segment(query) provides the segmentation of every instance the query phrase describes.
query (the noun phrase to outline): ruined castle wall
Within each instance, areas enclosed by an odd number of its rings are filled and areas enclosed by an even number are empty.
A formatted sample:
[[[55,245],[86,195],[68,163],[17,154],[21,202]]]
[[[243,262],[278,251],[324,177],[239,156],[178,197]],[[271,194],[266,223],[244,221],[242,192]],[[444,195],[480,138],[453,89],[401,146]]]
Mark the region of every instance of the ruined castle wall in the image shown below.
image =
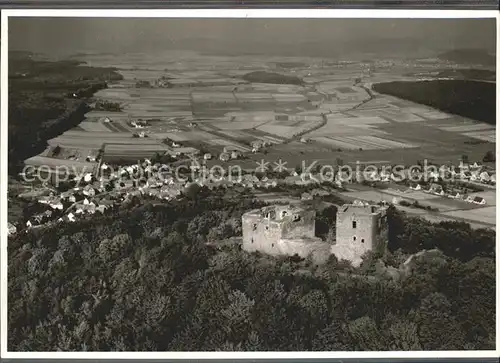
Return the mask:
[[[251,238],[253,235],[253,225],[256,223],[260,223],[260,218],[252,214],[248,213],[247,213],[242,216],[242,241],[243,245],[245,245],[249,243]]]
[[[283,213],[284,211],[286,216],[289,216],[293,214],[293,208],[292,208],[288,205],[275,205],[274,208],[276,216],[276,219],[280,220],[281,218],[282,220]]]
[[[379,225],[376,234],[377,232],[376,241],[374,246],[374,250],[383,254],[386,252],[387,245],[388,241],[388,234],[389,230],[387,220],[387,218],[385,214],[384,214],[379,217],[378,221]]]
[[[283,229],[282,238],[293,239],[293,238],[308,237],[312,238],[315,237],[315,211],[302,211],[299,213],[295,213],[283,220]]]
[[[261,251],[259,252],[275,255],[279,254],[278,243],[281,238],[281,228],[279,222],[263,219],[258,217],[244,215],[242,221],[243,240],[242,244],[242,248],[249,252]]]
[[[310,239],[302,239],[284,239],[279,242],[278,247],[279,245],[280,254],[292,256],[297,255],[302,258],[306,258],[311,256],[316,264],[320,264],[325,263],[328,259],[330,255],[330,244],[323,241],[319,238]]]

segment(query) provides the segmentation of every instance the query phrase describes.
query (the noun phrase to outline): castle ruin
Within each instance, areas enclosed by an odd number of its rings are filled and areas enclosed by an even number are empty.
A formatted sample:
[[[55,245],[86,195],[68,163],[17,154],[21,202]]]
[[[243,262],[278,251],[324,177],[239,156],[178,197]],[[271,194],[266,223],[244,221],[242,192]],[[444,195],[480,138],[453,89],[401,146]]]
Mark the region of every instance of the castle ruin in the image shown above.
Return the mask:
[[[268,206],[245,213],[242,218],[242,228],[243,236],[242,247],[245,251],[252,252],[258,251],[270,255],[285,255],[292,256],[297,255],[303,258],[313,255],[313,259],[318,263],[325,262],[332,253],[340,260],[344,259],[350,261],[355,268],[361,264],[363,255],[370,251],[385,247],[385,242],[387,238],[387,230],[386,207],[365,204],[361,202],[341,206],[337,211],[336,232],[336,240],[334,245],[328,243],[315,236],[315,224],[316,212],[312,209],[288,205],[278,205]]]
[[[250,211],[244,214],[242,218],[242,227],[243,237],[242,248],[249,252],[253,252],[257,251],[272,255],[287,255],[291,256],[296,255],[305,258],[312,254],[324,256],[326,251],[326,259],[329,253],[330,245],[315,236],[315,222],[316,212],[311,209],[307,209],[296,206],[284,205],[274,205]]]
[[[387,208],[376,205],[371,205],[360,202],[355,202],[352,204],[346,204],[339,208],[337,212],[336,223],[336,241],[332,248],[332,252],[339,260],[344,259],[350,261],[354,267],[361,265],[362,257],[366,252],[385,248],[385,242],[388,236],[387,219],[386,212]]]

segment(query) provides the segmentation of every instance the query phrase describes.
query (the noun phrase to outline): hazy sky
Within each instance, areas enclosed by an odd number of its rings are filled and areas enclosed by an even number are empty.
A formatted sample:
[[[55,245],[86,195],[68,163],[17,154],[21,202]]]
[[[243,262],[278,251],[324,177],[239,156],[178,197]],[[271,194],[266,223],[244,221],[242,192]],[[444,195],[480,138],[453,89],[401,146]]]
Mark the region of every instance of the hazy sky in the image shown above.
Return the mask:
[[[245,51],[278,53],[283,52],[287,55],[306,55],[311,52],[322,54],[363,51],[403,53],[424,50],[436,51],[455,48],[481,48],[494,53],[496,28],[494,19],[164,19],[108,18],[9,18],[9,49],[26,50],[60,55],[81,52],[108,52],[161,51],[171,49],[186,49],[204,51]]]

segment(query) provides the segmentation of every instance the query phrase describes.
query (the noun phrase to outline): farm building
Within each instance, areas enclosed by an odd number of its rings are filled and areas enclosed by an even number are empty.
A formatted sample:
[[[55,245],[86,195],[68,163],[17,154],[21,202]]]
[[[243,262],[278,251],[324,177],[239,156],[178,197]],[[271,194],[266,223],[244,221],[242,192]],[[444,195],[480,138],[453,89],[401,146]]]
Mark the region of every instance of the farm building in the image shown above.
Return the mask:
[[[410,185],[410,189],[417,191],[422,189],[420,184],[416,183],[411,183]]]
[[[234,150],[231,153],[231,159],[239,159],[242,155],[242,153],[240,151]]]
[[[229,161],[231,159],[231,155],[229,153],[225,152],[224,152],[219,155],[219,160],[225,162]]]
[[[314,197],[310,194],[305,192],[305,193],[302,194],[301,197],[302,200],[312,200],[313,198]]]
[[[11,235],[16,233],[17,232],[17,228],[12,224],[9,221],[8,223],[8,235]]]
[[[439,195],[443,196],[445,194],[443,189],[441,185],[435,183],[431,183],[429,187],[430,188],[426,190],[427,193],[436,194],[434,195]]]
[[[467,200],[468,202],[473,203],[479,205],[484,205],[486,204],[486,200],[483,198],[479,196],[473,197],[471,196],[467,198]]]
[[[193,147],[178,147],[180,148],[176,148],[174,152],[176,156],[177,155],[197,155],[199,154],[199,150]]]
[[[491,178],[489,174],[487,173],[489,172],[484,171],[480,173],[479,178],[481,181],[482,182],[486,182],[490,181],[490,177]]]

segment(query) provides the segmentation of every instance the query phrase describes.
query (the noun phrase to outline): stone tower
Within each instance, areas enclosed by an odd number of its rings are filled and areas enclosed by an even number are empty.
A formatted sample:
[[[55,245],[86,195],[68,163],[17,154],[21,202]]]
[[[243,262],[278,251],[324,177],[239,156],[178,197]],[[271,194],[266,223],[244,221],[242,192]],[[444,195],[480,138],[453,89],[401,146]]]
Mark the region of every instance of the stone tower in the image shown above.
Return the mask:
[[[350,261],[354,267],[361,265],[362,257],[366,252],[379,249],[384,248],[388,235],[386,208],[376,205],[371,205],[360,202],[355,202],[352,204],[346,204],[339,208],[337,212],[336,229],[336,244],[332,246],[332,252],[339,260],[344,259]]]

